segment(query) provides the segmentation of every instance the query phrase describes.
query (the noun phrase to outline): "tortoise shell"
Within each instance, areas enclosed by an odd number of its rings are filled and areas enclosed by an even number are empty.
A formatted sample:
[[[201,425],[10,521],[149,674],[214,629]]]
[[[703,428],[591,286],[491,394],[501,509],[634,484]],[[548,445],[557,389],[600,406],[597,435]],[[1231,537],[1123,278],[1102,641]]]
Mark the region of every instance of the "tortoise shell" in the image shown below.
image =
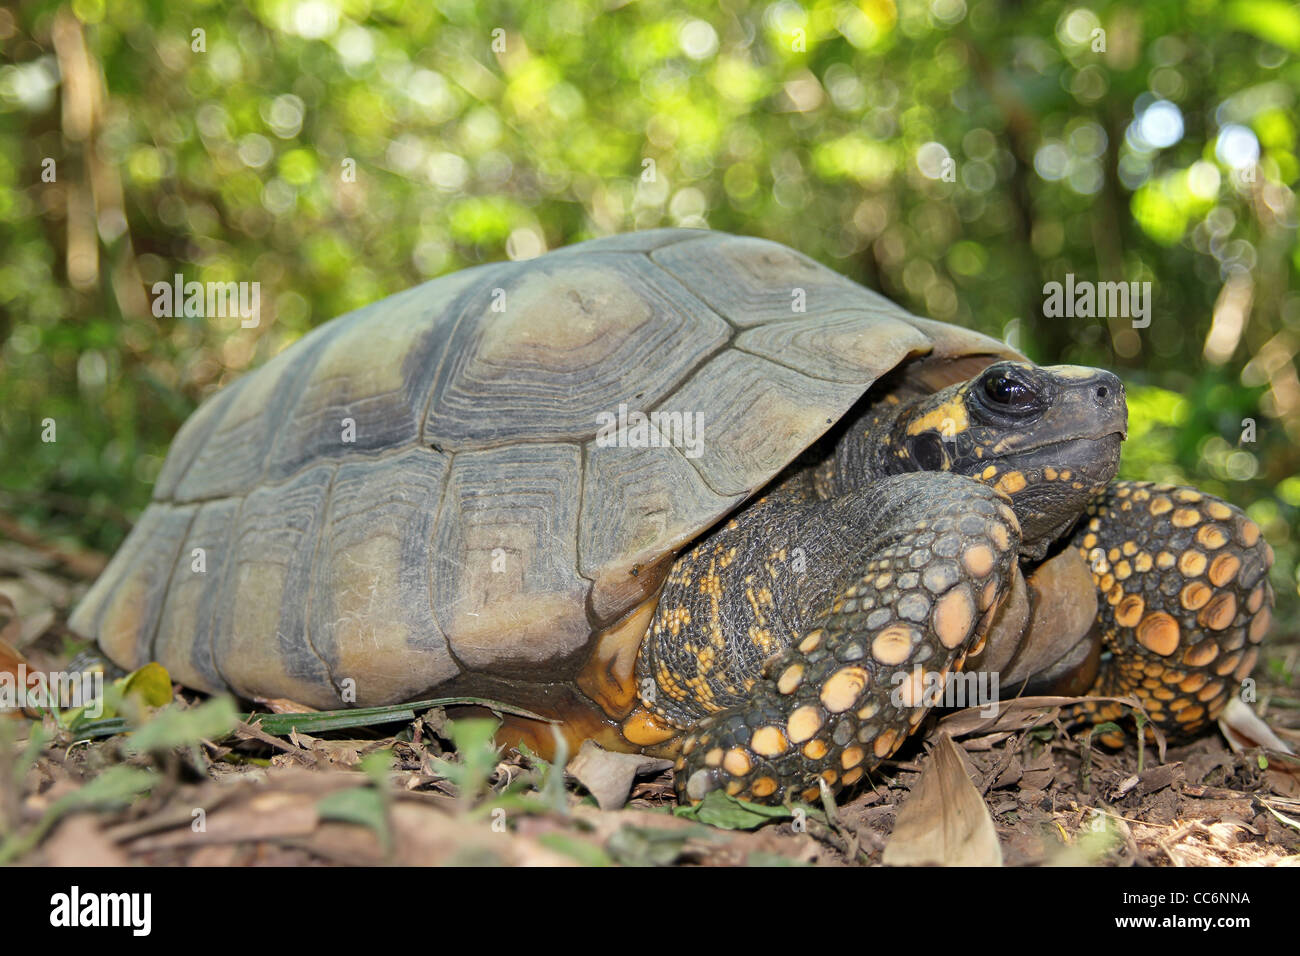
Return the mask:
[[[186,686],[256,698],[288,698],[311,706],[376,705],[414,699],[449,687],[484,688],[527,700],[593,700],[607,713],[624,710],[628,692],[602,694],[602,687],[626,685],[647,614],[676,554],[770,481],[891,371],[929,391],[968,377],[999,357],[1021,358],[995,339],[918,317],[779,243],[698,230],[665,229],[594,240],[527,261],[489,264],[439,278],[323,324],[271,361],[208,399],[181,428],[159,477],[150,506],[70,620],[72,630],[97,639],[111,660],[128,669],[156,659]],[[608,428],[633,412],[660,413],[654,426]],[[668,430],[696,421],[703,426],[693,447]]]

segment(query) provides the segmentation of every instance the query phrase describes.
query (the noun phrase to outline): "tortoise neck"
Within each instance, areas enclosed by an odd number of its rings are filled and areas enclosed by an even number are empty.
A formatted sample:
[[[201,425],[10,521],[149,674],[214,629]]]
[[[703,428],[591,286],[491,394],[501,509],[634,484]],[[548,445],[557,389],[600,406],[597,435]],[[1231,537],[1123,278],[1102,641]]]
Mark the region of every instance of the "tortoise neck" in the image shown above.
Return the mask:
[[[897,459],[895,434],[900,419],[909,416],[917,400],[903,401],[887,398],[869,409],[847,428],[836,444],[834,452],[817,471],[815,482],[820,497],[830,497],[861,490],[884,477],[916,469]]]

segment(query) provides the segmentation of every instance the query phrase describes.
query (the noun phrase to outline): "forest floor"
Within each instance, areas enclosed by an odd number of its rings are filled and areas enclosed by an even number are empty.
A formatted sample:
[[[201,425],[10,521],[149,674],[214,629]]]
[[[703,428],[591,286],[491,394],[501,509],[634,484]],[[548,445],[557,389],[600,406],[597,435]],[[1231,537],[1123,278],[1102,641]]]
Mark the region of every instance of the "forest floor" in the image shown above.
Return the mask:
[[[181,689],[156,665],[109,684],[107,717],[14,711],[0,714],[0,862],[45,865],[405,865],[454,864],[859,865],[921,863],[1002,863],[1006,865],[1206,866],[1300,864],[1300,761],[1281,749],[1300,750],[1300,635],[1295,627],[1278,626],[1257,669],[1257,699],[1231,722],[1181,746],[1101,747],[1060,720],[1059,700],[1012,701],[993,722],[972,709],[933,715],[925,731],[849,793],[793,808],[761,808],[717,795],[691,809],[675,805],[671,773],[658,762],[586,749],[561,766],[491,745],[491,722],[449,720],[443,706],[422,707],[380,725],[340,727],[341,720],[322,719],[310,733],[288,728],[284,714],[249,715],[228,698],[207,698]],[[0,543],[0,675],[65,669],[80,650],[63,623],[97,567],[98,557],[12,536]]]

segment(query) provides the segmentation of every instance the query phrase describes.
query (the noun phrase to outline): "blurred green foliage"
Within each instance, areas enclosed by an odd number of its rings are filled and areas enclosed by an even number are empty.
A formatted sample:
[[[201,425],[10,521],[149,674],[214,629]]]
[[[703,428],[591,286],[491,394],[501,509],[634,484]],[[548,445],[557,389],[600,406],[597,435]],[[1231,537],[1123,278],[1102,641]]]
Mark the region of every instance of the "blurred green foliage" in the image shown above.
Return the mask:
[[[1040,361],[1097,364],[1117,369],[1130,384],[1134,425],[1124,473],[1194,482],[1249,508],[1278,550],[1278,590],[1294,597],[1300,508],[1300,403],[1296,207],[1300,8],[1277,0],[1153,0],[1147,3],[1027,4],[1002,0],[869,0],[507,3],[380,0],[256,0],[243,6],[183,0],[71,0],[0,9],[0,503],[39,529],[111,550],[145,501],[174,431],[203,397],[334,315],[470,263],[531,255],[592,236],[665,225],[699,226],[770,237],[799,249],[922,313],[1003,336]],[[179,272],[187,279],[260,281],[262,324],[245,330],[236,319],[154,318],[146,290]],[[1043,286],[1072,272],[1080,280],[1152,282],[1152,321],[1043,318]],[[56,422],[57,443],[41,441],[46,419]]]

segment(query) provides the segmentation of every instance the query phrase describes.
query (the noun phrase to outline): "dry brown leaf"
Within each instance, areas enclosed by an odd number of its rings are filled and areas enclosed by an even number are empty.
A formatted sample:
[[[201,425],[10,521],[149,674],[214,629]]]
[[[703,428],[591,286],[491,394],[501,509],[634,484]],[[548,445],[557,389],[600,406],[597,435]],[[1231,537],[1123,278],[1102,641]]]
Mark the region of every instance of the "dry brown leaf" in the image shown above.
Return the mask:
[[[583,742],[578,754],[569,762],[566,770],[580,781],[594,797],[602,810],[620,809],[626,804],[635,778],[642,773],[660,772],[672,766],[672,761],[666,759],[606,751],[594,742],[588,740]]]
[[[972,781],[959,749],[947,733],[941,733],[919,781],[899,811],[893,832],[883,852],[882,863],[892,865],[1002,866],[1002,854],[993,822],[986,805]]]
[[[1077,697],[1059,696],[1031,696],[999,702],[998,713],[992,716],[984,714],[985,706],[968,707],[945,716],[936,727],[954,737],[975,733],[1011,732],[1051,722],[1059,716],[1061,708],[1091,701],[1104,702],[1119,702],[1129,706],[1137,705],[1136,699],[1101,696]]]
[[[199,831],[189,827],[143,837],[130,843],[131,852],[143,852],[171,847],[199,846],[204,844],[283,839],[308,835],[318,827],[319,818],[314,795],[272,791],[254,795],[249,799],[206,815]]]
[[[1283,753],[1294,754],[1293,750],[1275,734],[1265,721],[1255,714],[1251,708],[1237,697],[1233,697],[1220,715],[1219,724],[1221,730],[1234,752],[1243,753],[1248,749],[1260,747]]]
[[[93,813],[78,813],[63,820],[42,847],[46,864],[52,866],[97,867],[117,867],[129,865],[128,857],[116,847],[100,828]]]

